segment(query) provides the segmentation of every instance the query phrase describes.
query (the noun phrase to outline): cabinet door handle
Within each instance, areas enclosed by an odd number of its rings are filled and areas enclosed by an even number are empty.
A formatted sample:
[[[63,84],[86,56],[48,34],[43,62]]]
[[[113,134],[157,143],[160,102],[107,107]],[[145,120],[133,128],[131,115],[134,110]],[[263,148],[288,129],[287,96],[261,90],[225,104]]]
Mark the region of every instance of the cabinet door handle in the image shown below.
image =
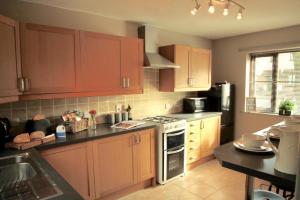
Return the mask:
[[[24,78],[18,78],[18,86],[19,92],[24,92],[25,90],[25,85]]]
[[[138,138],[136,134],[134,134],[134,144],[138,144]]]
[[[122,78],[123,84],[123,88],[126,88],[126,78],[124,77]]]
[[[141,142],[141,136],[139,135],[138,134],[139,142],[138,144],[142,143]]]
[[[24,80],[24,84],[26,93],[28,90],[29,92],[30,84],[29,79],[25,77]]]
[[[188,85],[191,86],[193,85],[193,79],[192,78],[188,78]]]
[[[131,87],[130,86],[130,78],[128,76],[126,80],[127,84],[127,88]]]

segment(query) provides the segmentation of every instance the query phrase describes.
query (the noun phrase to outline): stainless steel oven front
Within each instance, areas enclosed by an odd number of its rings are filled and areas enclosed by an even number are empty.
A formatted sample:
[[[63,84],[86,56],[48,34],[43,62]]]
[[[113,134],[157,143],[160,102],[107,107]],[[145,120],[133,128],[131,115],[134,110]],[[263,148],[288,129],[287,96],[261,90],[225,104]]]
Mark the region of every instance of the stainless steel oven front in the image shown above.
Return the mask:
[[[163,178],[162,176],[163,182],[165,182],[171,179],[184,174],[185,172],[185,129],[186,128],[166,133],[163,134]]]

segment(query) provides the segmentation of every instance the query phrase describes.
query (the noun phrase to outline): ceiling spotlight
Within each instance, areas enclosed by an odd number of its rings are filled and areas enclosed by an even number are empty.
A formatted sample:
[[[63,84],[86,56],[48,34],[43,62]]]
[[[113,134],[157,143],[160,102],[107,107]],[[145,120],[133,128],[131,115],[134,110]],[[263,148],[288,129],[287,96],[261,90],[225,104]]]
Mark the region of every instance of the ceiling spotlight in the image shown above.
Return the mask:
[[[208,12],[212,14],[215,12],[215,9],[212,3],[212,0],[210,0],[209,3],[209,5]]]
[[[242,10],[241,8],[237,14],[236,18],[239,20],[241,20],[243,16],[242,14]]]
[[[197,13],[200,7],[200,5],[197,0],[195,0],[196,5],[195,6],[190,12],[194,17]]]
[[[228,1],[227,3],[226,3],[223,11],[223,15],[226,16],[229,14],[229,4],[229,0]]]

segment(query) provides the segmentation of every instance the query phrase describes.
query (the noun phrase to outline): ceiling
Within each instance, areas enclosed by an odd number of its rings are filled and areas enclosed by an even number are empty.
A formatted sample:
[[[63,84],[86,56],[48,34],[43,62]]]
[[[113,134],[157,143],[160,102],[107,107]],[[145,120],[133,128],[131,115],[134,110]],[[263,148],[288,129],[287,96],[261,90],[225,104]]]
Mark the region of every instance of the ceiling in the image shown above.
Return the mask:
[[[151,25],[159,28],[182,33],[199,36],[210,39],[215,39],[255,32],[272,29],[296,25],[300,24],[300,0],[235,0],[245,7],[244,16],[243,20],[236,20],[235,16],[238,11],[237,7],[233,7],[229,11],[229,16],[223,17],[221,7],[216,7],[216,12],[212,15],[207,12],[208,4],[208,0],[198,0],[202,6],[196,16],[191,16],[190,11],[194,5],[193,0],[22,0],[24,1],[62,8],[70,10],[94,14],[106,17]]]

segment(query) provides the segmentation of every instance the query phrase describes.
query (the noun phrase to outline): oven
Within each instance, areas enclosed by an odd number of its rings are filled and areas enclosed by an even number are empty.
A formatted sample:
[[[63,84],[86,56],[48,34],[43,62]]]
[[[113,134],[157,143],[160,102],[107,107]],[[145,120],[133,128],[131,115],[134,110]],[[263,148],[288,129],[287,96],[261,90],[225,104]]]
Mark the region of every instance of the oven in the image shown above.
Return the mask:
[[[163,172],[164,170],[163,177],[163,182],[165,182],[171,179],[184,174],[185,170],[185,129],[186,128],[166,133],[163,134],[164,141],[163,148],[164,159],[163,166]]]

